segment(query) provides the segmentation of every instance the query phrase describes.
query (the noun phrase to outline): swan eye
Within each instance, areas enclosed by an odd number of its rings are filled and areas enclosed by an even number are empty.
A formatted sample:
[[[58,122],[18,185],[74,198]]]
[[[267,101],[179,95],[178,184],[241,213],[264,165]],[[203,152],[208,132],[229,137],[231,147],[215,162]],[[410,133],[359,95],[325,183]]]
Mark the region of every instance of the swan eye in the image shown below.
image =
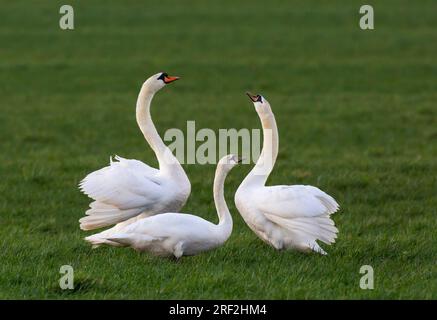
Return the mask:
[[[158,80],[163,80],[165,83],[165,78],[168,77],[168,74],[164,72],[162,73],[161,74],[158,78]]]

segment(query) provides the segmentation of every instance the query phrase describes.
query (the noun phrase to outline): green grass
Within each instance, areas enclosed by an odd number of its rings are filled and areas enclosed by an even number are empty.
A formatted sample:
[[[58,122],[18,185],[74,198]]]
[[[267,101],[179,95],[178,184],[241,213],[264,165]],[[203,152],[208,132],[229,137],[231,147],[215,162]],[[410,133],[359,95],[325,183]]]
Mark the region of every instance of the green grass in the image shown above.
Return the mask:
[[[436,230],[437,114],[436,102],[437,42],[437,1],[375,1],[375,31],[361,31],[358,26],[360,1],[239,1],[69,1],[75,9],[75,31],[61,31],[58,26],[60,1],[1,1],[0,7],[0,177],[0,298],[52,298],[56,299],[103,298],[165,299],[172,298],[309,299],[437,298],[437,234]],[[251,166],[238,167],[232,171],[226,183],[226,196],[235,222],[233,234],[222,248],[176,262],[125,249],[103,248],[94,251],[82,240],[87,233],[79,229],[78,221],[90,201],[78,191],[77,184],[86,174],[107,164],[111,154],[140,159],[156,167],[156,159],[137,128],[134,115],[135,102],[140,85],[148,76],[162,70],[184,77],[155,97],[152,113],[159,132],[172,128],[185,129],[187,120],[195,120],[197,128],[260,128],[259,120],[244,92],[248,89],[265,95],[271,103],[277,118],[280,136],[280,154],[269,184],[313,184],[337,198],[343,209],[333,217],[340,230],[337,244],[327,248],[328,256],[276,251],[263,243],[244,224],[233,203],[233,193]],[[184,165],[193,186],[191,196],[184,210],[216,222],[211,192],[215,165]],[[75,290],[61,291],[58,284],[60,265],[71,264],[75,271]],[[371,264],[375,272],[375,290],[359,289],[360,265]]]

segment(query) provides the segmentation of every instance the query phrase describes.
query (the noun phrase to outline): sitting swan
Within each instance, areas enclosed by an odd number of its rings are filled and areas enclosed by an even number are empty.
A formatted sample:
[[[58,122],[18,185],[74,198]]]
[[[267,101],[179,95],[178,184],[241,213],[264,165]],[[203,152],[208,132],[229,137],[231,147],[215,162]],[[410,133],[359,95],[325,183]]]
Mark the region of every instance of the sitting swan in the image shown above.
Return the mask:
[[[249,227],[263,240],[277,249],[286,249],[291,248],[301,251],[308,251],[312,250],[325,255],[327,253],[317,244],[316,239],[328,244],[334,243],[338,230],[329,216],[339,209],[337,202],[330,196],[316,187],[301,185],[295,185],[265,186],[266,181],[274,166],[278,152],[278,131],[274,115],[267,100],[260,95],[254,95],[247,93],[253,103],[262,123],[264,140],[261,154],[255,166],[239,186],[235,195],[235,203],[238,210]]]
[[[147,251],[160,256],[172,256],[179,258],[183,255],[193,255],[221,246],[231,235],[233,222],[224,197],[224,181],[229,171],[241,160],[233,155],[229,155],[222,158],[218,163],[215,175],[213,192],[215,205],[220,222],[216,225],[197,216],[189,214],[175,213],[165,213],[140,219],[133,223],[119,229],[117,233],[107,236],[103,233],[94,235],[86,239],[91,242],[97,242],[110,244],[117,243],[123,246],[128,246],[140,251]],[[107,242],[101,240],[107,240]]]
[[[116,161],[110,161],[110,165],[87,175],[80,183],[80,190],[93,199],[85,216],[79,220],[81,229],[90,230],[116,224],[116,226],[105,231],[106,236],[141,218],[165,212],[178,212],[184,205],[190,193],[190,182],[181,165],[166,146],[160,137],[151,119],[150,110],[151,101],[158,90],[180,78],[169,76],[165,73],[159,73],[146,80],[142,86],[137,100],[136,111],[136,120],[145,138],[156,155],[159,163],[159,170],[155,169],[140,161],[131,159],[126,159],[116,156]],[[95,245],[101,244],[96,241]]]

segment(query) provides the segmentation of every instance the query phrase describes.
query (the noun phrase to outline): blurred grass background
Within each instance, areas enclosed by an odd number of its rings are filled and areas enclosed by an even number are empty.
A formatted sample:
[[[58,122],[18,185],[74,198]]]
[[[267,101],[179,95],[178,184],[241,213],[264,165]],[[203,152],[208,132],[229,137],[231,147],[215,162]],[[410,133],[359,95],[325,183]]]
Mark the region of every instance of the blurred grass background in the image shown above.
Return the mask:
[[[375,16],[375,31],[362,31],[358,26],[361,1],[91,1],[67,1],[75,10],[75,31],[62,31],[59,27],[61,1],[10,1],[0,0],[0,235],[0,298],[106,298],[163,299],[174,298],[307,299],[344,298],[387,299],[437,298],[437,237],[436,228],[437,90],[437,1],[373,1]],[[248,90],[263,94],[271,103],[277,118],[280,136],[280,155],[269,184],[313,184],[334,196],[343,208],[334,218],[340,230],[337,244],[327,248],[328,257],[290,252],[278,252],[262,243],[243,222],[233,204],[233,193],[251,166],[236,167],[227,180],[226,195],[235,223],[233,234],[225,245],[217,250],[184,259],[177,263],[128,250],[109,248],[93,250],[81,239],[88,233],[79,230],[78,221],[90,201],[78,191],[77,184],[86,174],[107,164],[112,154],[139,159],[155,167],[157,162],[136,125],[134,112],[136,98],[142,81],[159,70],[184,77],[157,95],[152,106],[153,118],[161,135],[169,128],[185,129],[187,120],[196,120],[196,128],[260,128],[259,120],[244,92]],[[215,165],[184,165],[193,187],[192,194],[184,210],[216,222],[211,192]],[[58,285],[60,265],[71,264],[75,271],[75,290],[63,292]],[[361,290],[359,268],[365,264],[374,266],[375,290]]]

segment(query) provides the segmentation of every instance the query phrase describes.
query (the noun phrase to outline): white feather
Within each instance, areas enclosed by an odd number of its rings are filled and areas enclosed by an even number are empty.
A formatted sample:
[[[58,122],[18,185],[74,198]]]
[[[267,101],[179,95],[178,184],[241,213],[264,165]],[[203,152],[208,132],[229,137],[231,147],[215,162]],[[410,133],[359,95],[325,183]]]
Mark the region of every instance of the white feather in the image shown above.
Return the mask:
[[[161,73],[149,78],[143,85],[138,97],[136,113],[138,125],[157,156],[160,166],[159,170],[151,167],[141,161],[115,156],[115,161],[110,156],[110,165],[87,175],[79,184],[80,190],[94,200],[87,211],[85,216],[79,220],[81,229],[86,230],[91,230],[115,224],[122,224],[106,231],[107,234],[118,231],[119,227],[125,226],[135,221],[139,218],[170,211],[178,212],[185,203],[190,193],[190,183],[183,169],[159,136],[155,128],[150,115],[150,104],[155,92],[165,86],[164,82],[159,79]]]
[[[183,255],[194,255],[217,247],[223,244],[229,237],[232,231],[232,218],[227,207],[224,197],[224,181],[227,174],[238,162],[236,156],[228,155],[219,161],[214,181],[214,198],[220,222],[216,225],[195,215],[175,213],[165,213],[149,217],[142,218],[132,223],[123,226],[117,225],[114,231],[107,230],[95,235],[85,238],[94,246],[105,244],[113,246],[126,246],[131,247],[139,251],[147,251],[153,254],[163,256],[175,256],[177,259]]]
[[[263,98],[256,97],[254,104],[263,126],[264,136],[264,145],[260,158],[254,168],[239,186],[235,196],[235,203],[240,213],[250,228],[262,239],[276,248],[281,249],[293,248],[302,251],[312,250],[322,254],[327,254],[318,244],[318,240],[328,244],[334,243],[337,236],[338,230],[330,216],[339,209],[339,205],[332,197],[316,187],[303,185],[295,185],[265,186],[266,181],[274,166],[278,151],[279,143],[276,122],[269,103]]]

